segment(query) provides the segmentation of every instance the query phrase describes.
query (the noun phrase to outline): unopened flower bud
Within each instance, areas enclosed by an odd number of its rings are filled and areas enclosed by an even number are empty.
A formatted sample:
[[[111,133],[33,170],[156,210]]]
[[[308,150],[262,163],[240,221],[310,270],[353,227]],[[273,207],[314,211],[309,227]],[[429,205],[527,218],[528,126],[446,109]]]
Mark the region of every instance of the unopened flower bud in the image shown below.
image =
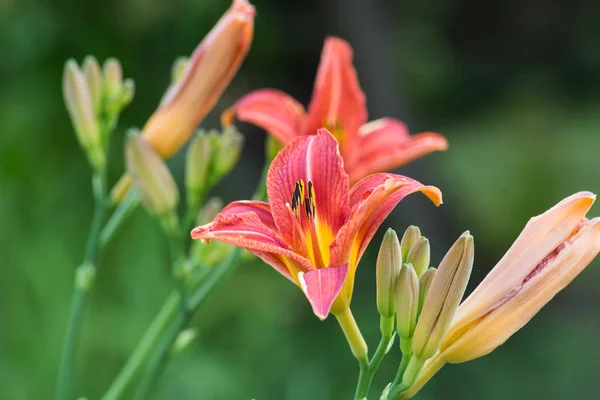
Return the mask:
[[[409,264],[403,264],[398,277],[396,288],[396,307],[397,329],[398,335],[403,339],[407,339],[412,337],[417,322],[419,291],[419,280],[413,267]]]
[[[100,127],[94,111],[94,104],[86,78],[74,60],[71,59],[66,62],[63,78],[63,92],[65,103],[78,138],[80,144],[86,151],[91,162],[96,169],[104,163],[104,153],[101,148]]]
[[[219,139],[218,147],[215,153],[213,163],[213,180],[218,181],[224,176],[231,171],[239,159],[243,145],[243,137],[233,125],[232,126],[225,128]]]
[[[399,241],[397,235],[394,230],[388,229],[382,241],[377,260],[376,267],[376,283],[377,291],[376,295],[378,312],[384,317],[390,318],[394,316],[395,310],[396,285],[398,276],[400,272],[402,261]]]
[[[87,82],[94,106],[95,116],[100,115],[103,101],[103,78],[101,69],[99,64],[95,57],[91,56],[87,56],[84,60],[83,65],[83,71]]]
[[[178,200],[178,191],[174,180],[169,170],[163,160],[141,136],[134,136],[129,138],[126,144],[126,158],[127,170],[133,178],[133,182],[141,197],[142,201],[147,209],[151,212],[158,215],[165,215],[176,208]]]
[[[402,238],[401,243],[402,256],[403,260],[406,260],[409,252],[415,242],[421,237],[421,233],[420,229],[416,226],[410,225],[406,230]]]
[[[131,103],[133,99],[135,92],[135,82],[130,78],[123,80],[123,84],[121,96],[121,107],[124,107]]]
[[[219,212],[221,212],[224,206],[223,200],[218,197],[211,197],[204,205],[202,209],[197,218],[196,225],[204,225],[209,223],[213,221]]]
[[[174,61],[172,66],[171,73],[171,83],[174,84],[180,81],[183,77],[189,65],[189,57],[181,56]]]
[[[110,99],[118,98],[121,94],[123,82],[122,81],[123,77],[121,65],[119,61],[113,58],[110,58],[105,61],[103,66],[104,82],[104,92],[106,96]]]
[[[436,268],[430,267],[424,272],[419,281],[419,287],[420,291],[419,298],[419,316],[422,310],[423,305],[436,272]]]
[[[473,265],[474,251],[473,237],[467,231],[457,240],[444,257],[434,277],[426,298],[415,330],[412,345],[413,353],[419,360],[425,360],[431,357],[438,350],[443,339],[448,330],[453,317],[464,294]]]
[[[425,271],[429,266],[430,260],[430,245],[428,239],[422,236],[416,240],[416,241],[412,246],[407,255],[406,262],[412,264],[419,278],[422,276]]]
[[[191,142],[187,150],[186,158],[185,179],[189,207],[197,207],[199,201],[204,193],[208,188],[209,171],[211,163],[213,148],[211,137],[205,131],[199,131]]]

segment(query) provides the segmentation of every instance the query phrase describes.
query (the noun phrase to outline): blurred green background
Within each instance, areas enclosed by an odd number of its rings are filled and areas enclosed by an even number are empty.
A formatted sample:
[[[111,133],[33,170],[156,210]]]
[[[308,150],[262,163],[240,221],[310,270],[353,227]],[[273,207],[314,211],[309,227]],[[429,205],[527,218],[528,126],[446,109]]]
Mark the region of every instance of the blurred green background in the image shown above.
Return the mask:
[[[254,0],[257,12],[254,44],[240,72],[203,127],[217,127],[220,112],[250,90],[266,87],[279,88],[308,103],[324,36],[334,34],[349,40],[355,49],[355,60],[372,119],[388,115],[407,121],[413,133],[425,130],[443,132],[451,142],[449,152],[432,154],[398,171],[443,189],[445,204],[437,210],[420,195],[404,201],[383,225],[402,232],[408,224],[418,224],[431,241],[434,265],[463,230],[470,229],[476,240],[476,260],[470,291],[506,251],[529,217],[541,213],[567,195],[580,190],[600,191],[598,156],[600,141],[600,2],[589,0],[562,1],[536,0],[494,2],[425,0],[387,1],[334,0],[301,2]],[[71,294],[74,268],[80,261],[92,211],[88,166],[72,131],[61,95],[61,72],[66,58],[93,54],[101,60],[113,55],[122,61],[125,76],[136,79],[136,98],[123,114],[111,147],[110,182],[116,181],[123,168],[122,144],[126,127],[143,125],[156,106],[169,80],[171,63],[177,56],[189,54],[230,3],[222,0],[52,0],[0,0],[0,371],[0,399],[44,399],[52,397]],[[320,323],[299,290],[262,263],[253,261],[224,282],[201,307],[192,324],[200,335],[186,351],[173,358],[155,390],[155,399],[349,399],[353,392],[358,368],[333,317]],[[507,344],[483,359],[444,368],[417,397],[421,399],[597,399],[600,364],[600,292],[600,259],[596,261]],[[83,328],[77,394],[97,400],[111,382],[173,285],[167,271],[167,244],[157,223],[139,208],[106,250]],[[262,168],[264,133],[252,125],[239,126],[247,139],[243,157],[236,169],[213,193],[227,201],[250,197]],[[358,269],[353,311],[371,348],[375,348],[379,335],[374,297],[374,262],[381,231]],[[396,349],[385,360],[375,380],[372,398],[393,378],[400,355]],[[183,172],[181,154],[169,163],[180,182]]]

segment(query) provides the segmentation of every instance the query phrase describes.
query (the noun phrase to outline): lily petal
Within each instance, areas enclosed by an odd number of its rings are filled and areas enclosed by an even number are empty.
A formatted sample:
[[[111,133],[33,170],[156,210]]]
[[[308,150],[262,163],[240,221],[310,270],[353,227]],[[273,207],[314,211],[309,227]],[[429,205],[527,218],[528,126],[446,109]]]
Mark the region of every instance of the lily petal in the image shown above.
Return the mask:
[[[350,203],[352,210],[348,221],[339,231],[334,242],[331,247],[331,264],[338,265],[348,262],[349,266],[348,277],[345,284],[345,292],[349,304],[353,286],[356,267],[368,244],[380,225],[400,201],[408,195],[417,192],[423,192],[436,206],[442,203],[442,196],[440,190],[433,186],[425,186],[410,178],[399,175],[382,173],[372,175],[358,182],[350,191]]]
[[[352,181],[357,181],[363,177],[375,172],[389,170],[397,168],[434,151],[442,151],[448,149],[448,143],[444,136],[436,133],[422,133],[411,136],[406,125],[401,121],[391,118],[382,118],[360,126],[358,146],[360,150],[360,159],[351,165],[355,167],[347,171]]]
[[[309,271],[314,268],[308,260],[292,251],[289,247],[281,238],[274,229],[274,223],[265,216],[264,202],[235,202],[226,207],[224,211],[218,214],[213,222],[203,226],[196,227],[191,233],[192,239],[211,240],[216,240],[245,248],[260,257],[279,272],[294,282],[299,271]],[[233,212],[237,209],[243,212]],[[291,261],[286,264],[285,259]]]
[[[311,305],[316,316],[323,320],[328,316],[332,305],[342,288],[344,284],[348,270],[347,264],[339,267],[331,267],[313,270],[306,273],[300,272],[298,278],[302,289],[305,293]]]
[[[289,244],[293,243],[293,215],[289,210],[296,180],[302,179],[307,185],[310,180],[313,186],[315,195],[316,211],[319,220],[327,225],[331,233],[335,234],[343,225],[349,210],[349,202],[348,198],[349,186],[348,176],[343,169],[343,161],[339,153],[338,143],[327,129],[320,129],[316,135],[304,136],[297,139],[278,153],[271,165],[267,178],[267,191],[272,214],[282,238]]]
[[[237,116],[240,121],[249,122],[262,128],[286,145],[293,141],[296,137],[302,134],[302,125],[305,119],[305,112],[303,106],[290,96],[280,91],[273,89],[261,89],[253,92],[243,97],[239,100],[230,108],[223,113],[221,117],[222,124],[225,126],[231,125],[233,118]]]
[[[330,129],[343,131],[343,137],[339,138],[343,148],[351,151],[357,140],[357,134],[359,127],[365,123],[367,119],[366,98],[360,87],[355,69],[352,64],[353,53],[350,45],[345,41],[336,37],[331,37],[326,39],[323,49],[314,87],[313,94],[308,110],[308,117],[304,130],[306,134],[314,134],[318,128],[325,126]],[[350,153],[342,155],[349,160]]]

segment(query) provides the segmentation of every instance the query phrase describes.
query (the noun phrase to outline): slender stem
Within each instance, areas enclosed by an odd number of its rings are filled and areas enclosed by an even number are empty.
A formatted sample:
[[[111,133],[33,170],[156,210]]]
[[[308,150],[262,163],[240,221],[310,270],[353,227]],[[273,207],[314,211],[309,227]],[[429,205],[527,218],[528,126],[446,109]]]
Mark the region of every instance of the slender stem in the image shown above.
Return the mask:
[[[188,324],[191,313],[185,315],[179,313],[170,328],[165,332],[165,336],[157,347],[151,359],[149,360],[148,365],[141,380],[135,395],[135,400],[142,400],[147,399],[149,391],[156,385],[160,375],[165,366],[169,353],[181,330]]]
[[[138,344],[122,369],[107,391],[102,398],[104,400],[114,400],[118,399],[122,396],[128,385],[143,364],[154,351],[160,336],[168,324],[177,314],[180,309],[181,299],[179,292],[174,290],[170,293],[162,307],[138,343]]]
[[[406,390],[410,386],[403,382],[403,378],[408,367],[411,361],[415,357],[412,357],[412,339],[408,339],[400,338],[400,345],[402,353],[402,357],[401,362],[394,380],[391,385],[389,390],[388,399],[395,399],[402,391]]]
[[[382,336],[375,352],[368,364],[368,368],[361,370],[355,394],[355,399],[362,399],[367,397],[369,392],[373,377],[383,359],[383,358],[388,351],[394,341],[395,335],[392,335],[393,327],[393,317],[388,318],[381,316],[381,328]]]
[[[99,246],[102,248],[106,246],[118,229],[127,218],[137,207],[140,203],[141,199],[134,188],[130,188],[125,198],[118,206],[112,214],[100,232],[99,241]]]
[[[78,267],[75,272],[75,279],[74,290],[70,308],[66,334],[60,361],[58,380],[55,396],[57,400],[68,399],[72,397],[72,390],[75,371],[76,358],[84,311],[87,303],[88,294],[93,286],[96,270],[95,264],[98,236],[104,216],[106,192],[105,177],[105,170],[100,170],[93,173],[92,183],[94,198],[94,213],[85,249],[83,264]]]

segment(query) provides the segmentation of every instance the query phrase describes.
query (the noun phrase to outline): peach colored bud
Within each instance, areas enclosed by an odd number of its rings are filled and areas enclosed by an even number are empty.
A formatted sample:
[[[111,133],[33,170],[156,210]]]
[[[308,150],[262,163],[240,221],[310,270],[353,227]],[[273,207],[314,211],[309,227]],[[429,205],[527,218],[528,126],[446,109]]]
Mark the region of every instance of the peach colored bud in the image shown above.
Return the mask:
[[[188,139],[197,125],[213,107],[237,71],[250,46],[253,34],[253,25],[255,10],[253,6],[245,0],[235,0],[231,6],[192,54],[184,76],[165,97],[158,110],[153,114],[144,127],[143,136],[163,158],[172,156]]]

